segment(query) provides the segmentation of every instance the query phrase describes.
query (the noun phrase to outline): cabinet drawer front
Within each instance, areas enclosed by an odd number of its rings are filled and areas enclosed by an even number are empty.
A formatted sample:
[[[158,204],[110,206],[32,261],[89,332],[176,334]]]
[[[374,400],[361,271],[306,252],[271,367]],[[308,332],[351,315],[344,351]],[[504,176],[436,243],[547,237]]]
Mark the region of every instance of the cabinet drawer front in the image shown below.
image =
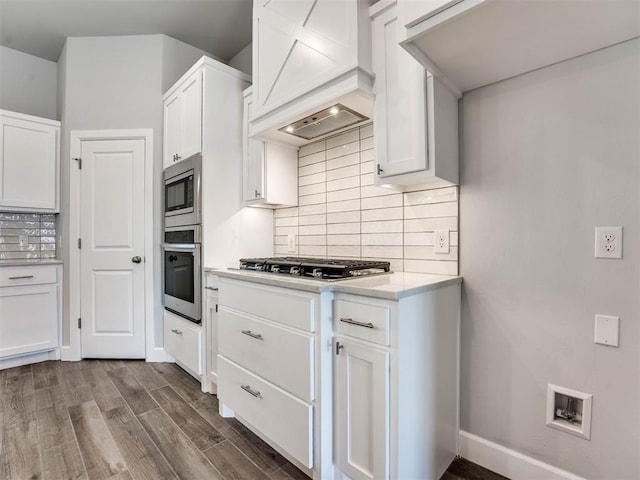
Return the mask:
[[[238,282],[221,278],[220,304],[231,308],[296,328],[308,331],[315,331],[315,316],[316,296],[305,292],[273,287],[268,287],[247,282]]]
[[[165,312],[164,319],[164,344],[165,350],[179,362],[183,366],[194,374],[200,376],[201,372],[201,328],[197,325],[182,319],[168,312]]]
[[[247,421],[262,434],[271,440],[308,468],[312,468],[313,464],[312,443],[313,432],[312,428],[313,414],[312,406],[287,393],[268,382],[244,369],[220,355],[218,359],[218,396],[220,401],[235,411],[236,415]]]
[[[287,391],[309,402],[314,399],[313,352],[313,335],[300,332],[300,333],[268,323],[255,320],[223,308],[219,313],[219,349],[220,353],[247,369],[263,377]]]
[[[390,306],[376,305],[368,304],[365,297],[362,302],[344,299],[336,299],[333,304],[334,322],[334,330],[340,333],[371,342],[383,345],[389,345],[390,311]]]
[[[46,266],[22,266],[0,267],[0,287],[22,285],[29,285],[57,283],[57,267],[54,265],[48,265]]]

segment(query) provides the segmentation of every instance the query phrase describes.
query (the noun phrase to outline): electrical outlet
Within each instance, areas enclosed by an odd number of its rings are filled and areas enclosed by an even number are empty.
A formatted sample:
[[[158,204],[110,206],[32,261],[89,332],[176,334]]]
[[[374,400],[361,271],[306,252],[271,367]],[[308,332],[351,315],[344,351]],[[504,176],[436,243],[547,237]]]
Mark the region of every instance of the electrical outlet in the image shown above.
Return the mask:
[[[621,226],[615,227],[596,227],[595,232],[595,258],[607,258],[622,259],[622,241],[623,235]]]
[[[434,233],[434,253],[442,253],[446,254],[450,253],[450,235],[449,230],[436,230]]]
[[[287,244],[287,249],[288,253],[296,253],[296,234],[294,233],[289,233],[287,239],[288,243]]]

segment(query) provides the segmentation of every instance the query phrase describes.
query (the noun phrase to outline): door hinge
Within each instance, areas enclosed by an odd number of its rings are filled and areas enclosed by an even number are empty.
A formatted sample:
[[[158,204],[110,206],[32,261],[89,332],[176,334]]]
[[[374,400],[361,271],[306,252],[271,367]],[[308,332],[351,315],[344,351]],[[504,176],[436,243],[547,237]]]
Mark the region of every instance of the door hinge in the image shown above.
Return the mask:
[[[383,169],[379,163],[377,165],[377,174],[379,177],[383,171]]]
[[[81,249],[81,238],[78,238],[78,243],[77,241],[78,249]]]
[[[218,304],[216,304],[215,307],[215,311],[217,314],[218,310]]]
[[[78,318],[78,329],[81,329],[81,318]]]
[[[78,162],[78,169],[81,170],[82,168],[82,159],[79,157],[75,158],[72,159]]]

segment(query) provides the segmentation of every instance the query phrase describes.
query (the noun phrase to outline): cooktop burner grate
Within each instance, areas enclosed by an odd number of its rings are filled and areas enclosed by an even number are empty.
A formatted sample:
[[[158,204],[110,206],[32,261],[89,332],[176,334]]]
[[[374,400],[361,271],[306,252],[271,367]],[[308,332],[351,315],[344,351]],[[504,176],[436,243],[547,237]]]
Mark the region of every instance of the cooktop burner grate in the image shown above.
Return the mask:
[[[327,280],[337,280],[365,276],[390,272],[390,263],[385,261],[367,260],[337,259],[308,258],[303,257],[270,257],[266,258],[240,258],[240,269],[263,272]]]

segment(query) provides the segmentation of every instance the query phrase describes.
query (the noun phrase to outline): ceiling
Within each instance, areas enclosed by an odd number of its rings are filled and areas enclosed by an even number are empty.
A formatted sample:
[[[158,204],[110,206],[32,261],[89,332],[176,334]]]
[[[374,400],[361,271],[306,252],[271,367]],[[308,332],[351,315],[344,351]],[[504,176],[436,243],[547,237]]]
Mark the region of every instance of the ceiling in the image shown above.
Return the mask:
[[[66,37],[81,36],[103,36],[149,34],[164,34],[201,49],[223,61],[228,61],[251,41],[252,17],[252,0],[0,0],[0,45],[46,59],[57,62]]]

